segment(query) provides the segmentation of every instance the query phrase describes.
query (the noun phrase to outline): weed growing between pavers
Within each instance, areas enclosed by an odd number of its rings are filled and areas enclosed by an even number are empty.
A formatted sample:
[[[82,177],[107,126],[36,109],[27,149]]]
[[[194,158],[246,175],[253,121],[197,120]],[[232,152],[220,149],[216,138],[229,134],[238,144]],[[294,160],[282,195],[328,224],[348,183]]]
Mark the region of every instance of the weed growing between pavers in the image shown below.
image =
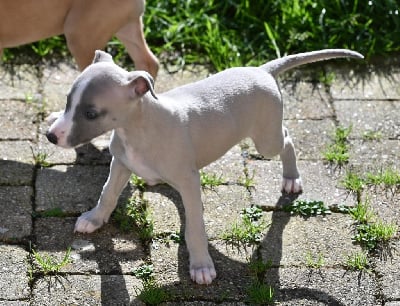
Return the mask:
[[[149,264],[144,264],[133,271],[134,276],[141,280],[143,288],[135,288],[135,291],[138,298],[147,305],[157,305],[161,303],[165,302],[172,298],[172,295],[163,288],[157,284],[154,278],[153,271],[153,265]]]
[[[325,263],[325,259],[322,253],[315,254],[311,251],[308,251],[305,255],[306,266],[309,268],[315,269],[319,269],[323,267]]]
[[[350,192],[356,194],[357,198],[357,202],[361,202],[361,194],[363,190],[367,187],[374,188],[378,188],[380,187],[387,191],[390,191],[393,195],[400,190],[400,172],[390,166],[389,168],[379,170],[378,172],[367,172],[363,175],[351,168],[347,171],[345,176],[340,182],[343,187]]]
[[[274,288],[269,285],[264,283],[265,276],[268,270],[272,268],[272,260],[265,262],[261,259],[251,259],[248,264],[249,269],[253,279],[251,283],[246,290],[247,297],[246,299],[249,304],[253,305],[257,305],[274,304]],[[259,251],[257,249],[256,253],[259,258],[260,256]]]
[[[350,157],[349,150],[349,144],[348,137],[351,132],[352,128],[351,126],[347,128],[345,127],[337,127],[333,137],[333,141],[327,148],[323,153],[323,158],[331,164],[336,165],[340,167],[348,163]]]
[[[171,243],[175,243],[179,244],[184,243],[184,237],[178,232],[164,232],[162,233],[158,233],[153,239],[153,243],[156,242],[160,242],[166,244],[168,247]]]
[[[120,229],[124,231],[130,231],[134,230],[138,232],[139,238],[146,244],[150,243],[154,235],[154,224],[150,210],[147,200],[144,199],[142,194],[138,195],[134,194],[131,198],[129,198],[123,206],[116,209],[113,214],[113,218],[117,223]]]
[[[346,259],[345,267],[349,270],[353,271],[357,271],[371,273],[370,266],[370,261],[366,252],[363,251],[353,252],[352,254],[347,256],[347,261]]]
[[[372,130],[368,130],[363,132],[362,137],[364,141],[378,141],[382,139],[383,137],[382,133],[379,131]]]
[[[57,207],[49,210],[38,212],[33,213],[33,217],[41,217],[45,218],[56,217],[60,218],[69,216],[68,215],[68,213],[64,212],[61,207]]]
[[[348,212],[355,222],[354,229],[353,241],[359,244],[366,250],[367,254],[372,255],[377,253],[384,257],[391,254],[391,241],[396,235],[399,227],[394,223],[389,223],[384,221],[379,218],[369,205],[368,200],[366,201],[357,203],[356,207],[348,208]]]
[[[255,169],[250,176],[247,166],[245,166],[243,171],[244,173],[244,177],[240,177],[238,181],[238,183],[246,188],[249,192],[255,187],[254,180],[255,174]]]
[[[289,212],[292,214],[299,215],[305,217],[317,216],[321,215],[323,216],[331,213],[330,208],[326,207],[323,201],[309,200],[297,200],[289,205],[285,205],[283,208],[284,211]]]
[[[135,186],[139,191],[143,192],[145,189],[145,188],[147,185],[144,179],[134,174],[132,174],[129,181],[132,185],[133,186]]]
[[[70,256],[71,252],[71,248],[68,248],[61,262],[54,257],[48,254],[42,255],[33,249],[32,248],[33,262],[34,266],[31,273],[37,274],[41,274],[45,276],[50,275],[55,275],[60,272],[63,267],[71,263],[71,258]]]
[[[270,286],[261,281],[256,280],[251,283],[251,284],[247,289],[247,302],[251,305],[259,305],[274,304],[274,289]]]
[[[238,248],[241,246],[247,245],[256,246],[261,242],[262,238],[262,233],[266,228],[268,226],[262,218],[263,213],[262,209],[256,206],[251,206],[253,207],[243,209],[240,216],[240,220],[236,221],[233,225],[222,234],[221,239],[222,239],[229,244]]]
[[[35,151],[31,146],[31,150],[33,158],[35,162],[35,166],[39,168],[45,167],[49,167],[51,164],[47,161],[50,156],[50,154],[44,151]]]
[[[200,183],[202,188],[208,188],[212,190],[216,189],[214,188],[221,185],[226,184],[226,180],[224,179],[222,175],[212,174],[202,171],[200,171]]]

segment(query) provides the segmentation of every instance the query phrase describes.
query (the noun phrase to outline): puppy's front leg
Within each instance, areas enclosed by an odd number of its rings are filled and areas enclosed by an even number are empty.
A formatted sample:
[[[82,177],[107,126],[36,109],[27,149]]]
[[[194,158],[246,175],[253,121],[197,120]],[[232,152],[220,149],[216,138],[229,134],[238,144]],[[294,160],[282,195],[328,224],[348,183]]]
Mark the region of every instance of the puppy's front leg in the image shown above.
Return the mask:
[[[190,259],[190,274],[193,281],[199,284],[210,284],[216,276],[216,273],[213,262],[208,251],[208,242],[205,230],[203,215],[203,207],[201,199],[200,184],[200,177],[198,171],[194,171],[186,178],[184,183],[178,188],[181,195],[185,210],[185,237]]]
[[[112,212],[116,207],[118,198],[129,179],[131,171],[127,168],[117,159],[113,157],[110,167],[110,171],[108,179],[105,184],[98,202],[97,206],[91,210],[82,214],[78,219],[75,226],[75,232],[90,233],[101,227],[105,223],[107,222]]]

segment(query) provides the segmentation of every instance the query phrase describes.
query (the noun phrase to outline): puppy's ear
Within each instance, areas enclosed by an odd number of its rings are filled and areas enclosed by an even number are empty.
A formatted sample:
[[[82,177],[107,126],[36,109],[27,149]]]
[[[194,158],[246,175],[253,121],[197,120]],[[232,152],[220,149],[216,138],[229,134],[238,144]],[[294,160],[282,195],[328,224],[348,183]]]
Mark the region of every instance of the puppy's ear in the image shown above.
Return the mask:
[[[131,94],[135,94],[135,96],[140,96],[140,97],[147,93],[149,91],[154,98],[157,99],[157,97],[154,91],[154,81],[151,75],[148,73],[144,71],[135,71],[130,74],[129,79],[129,85],[131,92]]]
[[[92,64],[99,62],[113,62],[112,56],[109,54],[105,52],[100,50],[97,50],[96,49],[95,54]]]

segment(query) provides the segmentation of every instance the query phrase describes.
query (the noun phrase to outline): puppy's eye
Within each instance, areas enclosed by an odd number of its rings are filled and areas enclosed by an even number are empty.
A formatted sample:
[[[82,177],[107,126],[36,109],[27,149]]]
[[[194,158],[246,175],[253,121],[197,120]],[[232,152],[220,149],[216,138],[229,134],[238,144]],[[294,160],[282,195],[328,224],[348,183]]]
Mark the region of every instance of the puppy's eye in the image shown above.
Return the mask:
[[[93,110],[87,110],[85,113],[85,117],[89,120],[93,120],[97,118],[98,116],[98,115],[97,111]]]

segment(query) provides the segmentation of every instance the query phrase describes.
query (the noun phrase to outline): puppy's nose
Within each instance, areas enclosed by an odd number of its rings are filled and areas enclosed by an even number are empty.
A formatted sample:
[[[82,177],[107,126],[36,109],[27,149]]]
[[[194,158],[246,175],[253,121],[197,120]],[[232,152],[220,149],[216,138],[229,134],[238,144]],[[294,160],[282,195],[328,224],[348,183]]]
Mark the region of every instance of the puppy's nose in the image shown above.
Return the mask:
[[[47,132],[46,135],[47,139],[52,143],[56,145],[58,141],[58,140],[57,136],[53,133]]]

